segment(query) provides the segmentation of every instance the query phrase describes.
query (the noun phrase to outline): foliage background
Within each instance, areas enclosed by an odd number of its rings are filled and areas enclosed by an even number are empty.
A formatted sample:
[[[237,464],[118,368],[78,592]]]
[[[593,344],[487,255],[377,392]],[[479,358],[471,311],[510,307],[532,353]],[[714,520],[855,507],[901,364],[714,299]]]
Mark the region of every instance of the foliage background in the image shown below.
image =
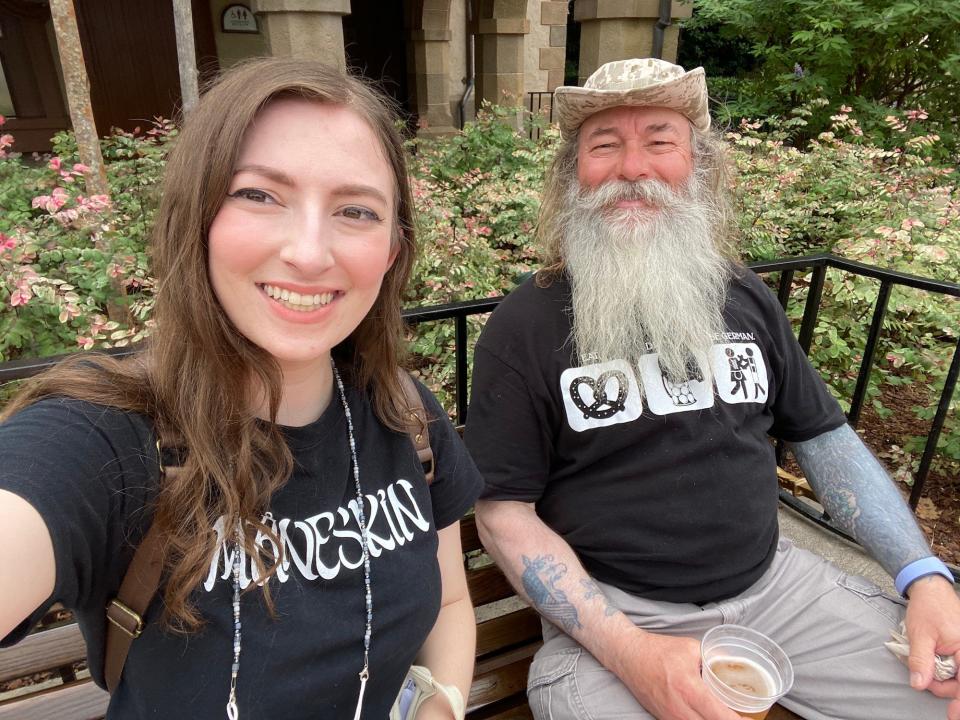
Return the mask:
[[[927,116],[923,132],[939,134],[941,141],[933,151],[940,161],[955,163],[960,155],[957,108],[960,92],[960,4],[953,0],[754,0],[694,0],[693,17],[684,23],[678,62],[685,67],[706,66],[719,121],[737,124],[741,118],[786,117],[792,108],[815,99],[825,99],[827,103],[813,110],[802,138],[804,142],[829,128],[832,109],[846,104],[856,111],[863,132],[873,144],[894,148],[901,138],[890,127],[888,116],[904,122],[919,114]]]
[[[734,190],[745,261],[832,251],[851,259],[952,282],[960,282],[960,203],[954,166],[941,162],[943,142],[919,116],[889,125],[884,147],[871,143],[852,107],[820,97],[767,120],[743,120],[726,135],[740,176]],[[161,121],[144,132],[117,133],[103,141],[112,198],[85,196],[84,172],[69,134],[58,136],[54,156],[26,159],[12,152],[16,139],[3,135],[0,147],[0,360],[35,357],[83,348],[123,346],[149,336],[154,283],[149,273],[148,234],[157,203],[156,189],[165,154],[178,135],[172,123]],[[533,236],[544,172],[558,140],[558,133],[535,118],[536,132],[516,132],[511,124],[512,111],[489,107],[457,136],[408,142],[421,248],[407,306],[427,305],[501,295],[537,265]],[[933,399],[939,395],[960,324],[958,300],[898,289],[891,300],[869,394],[878,412],[887,412],[880,401],[882,387],[912,383],[930,387]],[[877,290],[875,281],[830,273],[811,356],[814,363],[841,400],[851,396]],[[453,323],[422,324],[410,337],[414,363],[448,408],[453,408]],[[960,423],[954,406],[941,441],[941,463],[956,465],[960,458]],[[798,322],[809,279],[798,277],[788,312]],[[905,472],[916,465],[920,439],[896,452]],[[825,112],[830,123],[810,140],[812,122]],[[914,411],[929,420],[934,406],[921,402]],[[472,318],[469,325],[474,338],[483,319]]]

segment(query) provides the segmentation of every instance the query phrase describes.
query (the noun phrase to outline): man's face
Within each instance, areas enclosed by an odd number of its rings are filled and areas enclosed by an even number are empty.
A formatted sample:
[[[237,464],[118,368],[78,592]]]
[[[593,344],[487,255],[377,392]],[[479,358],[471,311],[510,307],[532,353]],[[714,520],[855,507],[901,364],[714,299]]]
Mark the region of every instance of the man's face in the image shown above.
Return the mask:
[[[577,160],[577,176],[582,189],[594,188],[611,181],[660,180],[676,190],[681,189],[693,171],[690,123],[682,114],[666,108],[618,106],[596,113],[585,120],[580,129]],[[645,200],[619,200],[616,206],[624,209],[645,205]]]
[[[571,288],[574,345],[581,359],[592,358],[598,362],[620,359],[636,362],[655,351],[659,366],[672,383],[687,382],[691,377],[709,385],[712,346],[724,328],[723,312],[731,267],[715,243],[720,203],[705,176],[693,171],[690,124],[681,114],[662,108],[616,107],[594,115],[582,124],[578,140],[576,176],[564,175],[564,196],[559,207],[557,227]]]

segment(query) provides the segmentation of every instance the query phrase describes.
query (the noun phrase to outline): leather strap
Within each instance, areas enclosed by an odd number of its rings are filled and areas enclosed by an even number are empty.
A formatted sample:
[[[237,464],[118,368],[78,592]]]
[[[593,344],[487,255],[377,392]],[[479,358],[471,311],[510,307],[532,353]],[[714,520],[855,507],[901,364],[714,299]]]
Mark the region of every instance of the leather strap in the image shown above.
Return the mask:
[[[420,461],[423,467],[427,485],[433,484],[434,476],[434,458],[429,439],[428,422],[427,414],[415,382],[411,376],[403,369],[398,368],[398,378],[404,392],[409,420],[408,433],[413,443]]]
[[[159,586],[163,560],[160,533],[154,522],[136,550],[116,596],[106,607],[106,633],[104,673],[108,691],[112,693],[117,687],[131,643],[142,632],[146,611]]]

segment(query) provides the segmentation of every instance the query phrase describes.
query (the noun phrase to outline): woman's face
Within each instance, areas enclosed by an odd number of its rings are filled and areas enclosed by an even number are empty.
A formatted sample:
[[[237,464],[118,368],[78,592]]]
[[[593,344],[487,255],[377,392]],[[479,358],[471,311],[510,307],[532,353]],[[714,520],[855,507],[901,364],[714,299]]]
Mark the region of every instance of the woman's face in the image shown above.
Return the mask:
[[[299,99],[280,99],[263,109],[246,133],[228,193],[210,228],[208,270],[215,294],[231,322],[249,340],[271,354],[285,370],[328,362],[330,351],[356,328],[375,302],[385,274],[390,267],[400,244],[392,242],[395,213],[395,179],[375,134],[360,116],[348,108]]]

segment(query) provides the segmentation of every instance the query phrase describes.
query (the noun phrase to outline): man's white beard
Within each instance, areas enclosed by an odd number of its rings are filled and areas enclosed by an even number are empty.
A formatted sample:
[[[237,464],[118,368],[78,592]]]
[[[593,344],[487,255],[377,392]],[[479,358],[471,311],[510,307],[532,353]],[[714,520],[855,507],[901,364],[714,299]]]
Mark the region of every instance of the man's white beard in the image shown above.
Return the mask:
[[[696,377],[698,367],[704,383],[711,383],[710,349],[724,329],[722,314],[732,267],[714,246],[715,215],[695,174],[683,190],[675,191],[661,181],[609,182],[592,189],[580,189],[574,180],[560,221],[566,263],[571,282],[573,313],[573,340],[582,362],[624,359],[635,363],[648,352],[658,352],[661,369],[673,383]],[[614,204],[621,199],[643,199],[647,207],[620,209]]]

